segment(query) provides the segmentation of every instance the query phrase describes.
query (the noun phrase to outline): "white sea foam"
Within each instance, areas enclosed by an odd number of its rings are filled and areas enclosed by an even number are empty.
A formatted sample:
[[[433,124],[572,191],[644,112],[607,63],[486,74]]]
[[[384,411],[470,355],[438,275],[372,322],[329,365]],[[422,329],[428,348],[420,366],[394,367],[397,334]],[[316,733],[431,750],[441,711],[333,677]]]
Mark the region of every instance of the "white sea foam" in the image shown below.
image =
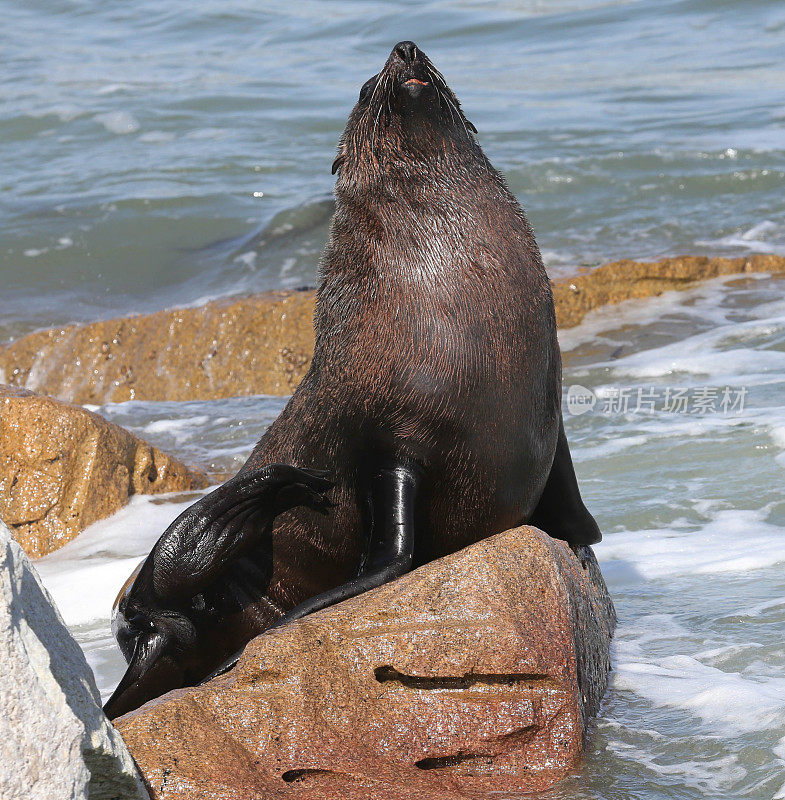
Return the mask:
[[[618,641],[615,647],[615,660],[612,680],[614,688],[620,691],[633,691],[656,705],[682,709],[698,717],[718,733],[737,735],[782,726],[785,722],[785,677],[775,678],[749,677],[737,672],[727,672],[703,663],[694,657],[682,654],[642,660],[638,642]]]
[[[109,84],[106,84],[100,87],[96,90],[96,94],[101,95],[113,94],[118,92],[125,91],[131,88],[130,84],[116,83]]]
[[[745,778],[748,772],[740,765],[738,756],[732,755],[704,760],[690,759],[681,759],[672,763],[663,763],[662,759],[653,755],[651,748],[634,745],[619,738],[613,738],[608,745],[609,750],[624,759],[644,767],[655,776],[660,778],[677,779],[681,786],[694,788],[712,797],[717,797]],[[636,729],[635,733],[644,740],[648,737],[656,739],[655,732]],[[625,725],[625,732],[630,728]]]
[[[607,368],[614,376],[636,378],[681,378],[690,383],[704,383],[709,378],[713,385],[737,385],[742,379],[745,384],[770,382],[773,375],[775,380],[781,380],[785,369],[785,353],[774,350],[757,350],[746,348],[712,349],[720,344],[716,335],[695,337],[655,350],[638,353],[616,360],[594,365],[593,368]],[[582,371],[577,369],[576,374],[581,375]]]
[[[167,502],[165,497],[135,496],[127,506],[111,517],[93,524],[62,548],[38,560],[36,566],[44,583],[56,602],[67,625],[76,626],[104,621],[108,631],[111,606],[118,591],[141,559],[146,555],[168,525],[195,500],[191,494],[187,502]]]
[[[743,248],[751,252],[758,253],[785,254],[785,226],[781,221],[764,220],[747,229],[737,231],[715,240],[699,240],[695,243],[700,246],[715,248],[719,245],[723,247]]]
[[[576,463],[605,459],[655,443],[678,441],[682,443],[690,439],[706,439],[724,432],[730,434],[737,428],[740,435],[751,428],[753,421],[759,422],[761,428],[768,428],[770,423],[784,422],[785,409],[778,413],[777,409],[754,410],[746,409],[743,414],[731,413],[713,413],[700,416],[686,413],[674,413],[663,411],[634,411],[636,400],[632,400],[629,413],[607,416],[607,428],[594,434],[591,444],[583,443],[578,447],[574,447],[573,458]],[[595,387],[598,398],[602,399],[619,386]],[[619,431],[622,421],[627,424]]]
[[[695,316],[703,321],[721,325],[728,321],[728,312],[719,302],[727,292],[726,284],[740,276],[732,275],[717,278],[704,282],[693,288],[681,291],[673,290],[652,298],[627,300],[617,304],[603,306],[588,313],[577,327],[559,330],[559,342],[562,350],[569,351],[580,345],[602,337],[605,332],[629,326],[643,326],[660,321],[668,315]],[[767,277],[764,273],[753,273],[744,277],[761,279]]]
[[[683,520],[674,522],[669,528],[618,532],[607,535],[596,547],[598,557],[604,570],[611,574],[620,567],[626,577],[631,567],[641,578],[649,580],[667,579],[680,575],[703,575],[727,573],[740,573],[771,567],[785,562],[785,533],[782,528],[766,521],[767,509],[720,509],[704,526],[697,528]]]
[[[211,418],[206,415],[195,415],[195,416],[173,419],[162,419],[151,422],[144,426],[144,432],[148,434],[160,434],[165,433],[171,435],[178,441],[186,440],[193,437],[194,434],[199,432],[194,430],[211,422]]]
[[[622,437],[614,437],[593,445],[584,445],[578,449],[573,453],[573,459],[577,463],[592,459],[603,459],[620,453],[624,451],[640,447],[649,442],[651,438],[649,435],[641,434]]]
[[[169,142],[176,138],[174,133],[157,130],[147,132],[139,136],[139,141],[152,144]]]
[[[252,250],[250,251],[246,251],[236,256],[233,261],[242,265],[249,269],[255,269],[257,258],[257,252]]]
[[[730,350],[734,358],[733,367],[737,366],[736,357],[743,359],[737,364],[742,370],[747,371],[747,360],[760,354],[769,355],[768,351],[750,350],[743,346],[773,337],[785,331],[785,305],[780,301],[772,301],[764,307],[770,312],[779,311],[780,314],[743,321],[728,322],[728,311],[714,314],[714,326],[710,329],[660,347],[650,349],[611,361],[594,363],[591,368],[605,367],[618,370],[625,370],[636,367],[641,368],[650,363],[654,365],[653,372],[662,373],[662,362],[678,364],[682,359],[698,356],[711,357],[721,351],[726,355]],[[667,306],[671,312],[678,311],[705,319],[703,305],[689,307],[684,301],[694,300],[689,297],[670,297]],[[626,318],[632,309],[619,307],[619,314],[608,314],[604,324],[618,323],[621,318]],[[763,367],[781,367],[780,363],[762,362]],[[712,365],[710,361],[704,372]],[[591,332],[587,330],[585,334],[591,336]]]
[[[84,114],[85,110],[74,104],[59,104],[43,108],[31,115],[36,118],[42,118],[48,116],[55,116],[60,122],[69,122]]]
[[[130,112],[124,111],[116,111],[96,115],[95,119],[110,132],[119,135],[134,133],[139,130],[140,126],[139,122]]]
[[[780,610],[785,611],[785,597],[779,597],[761,602],[745,609],[741,614],[748,617],[758,617],[774,610]]]

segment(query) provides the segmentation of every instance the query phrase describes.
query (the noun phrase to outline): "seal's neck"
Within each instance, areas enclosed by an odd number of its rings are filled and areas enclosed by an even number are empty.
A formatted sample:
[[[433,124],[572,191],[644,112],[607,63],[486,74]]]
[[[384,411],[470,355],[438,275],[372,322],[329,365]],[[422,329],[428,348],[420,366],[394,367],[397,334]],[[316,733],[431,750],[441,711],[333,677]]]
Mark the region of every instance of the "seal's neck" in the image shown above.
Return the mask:
[[[336,186],[337,206],[322,264],[322,276],[325,284],[360,295],[368,292],[378,297],[386,293],[399,298],[402,286],[410,286],[414,295],[424,292],[454,295],[466,282],[507,280],[507,260],[493,253],[494,232],[503,228],[512,247],[537,246],[529,242],[530,230],[518,203],[507,189],[502,178],[483,157],[483,161],[430,160],[421,164],[390,165],[389,169],[375,180],[359,184],[341,179]]]
[[[479,145],[467,129],[441,130],[415,116],[409,117],[398,117],[385,126],[373,126],[370,132],[345,134],[341,141],[340,170],[336,186],[336,192],[340,201],[341,196],[362,195],[372,202],[375,196],[401,198],[413,188],[418,196],[422,185],[447,187],[455,178],[481,178],[489,173],[495,174]]]

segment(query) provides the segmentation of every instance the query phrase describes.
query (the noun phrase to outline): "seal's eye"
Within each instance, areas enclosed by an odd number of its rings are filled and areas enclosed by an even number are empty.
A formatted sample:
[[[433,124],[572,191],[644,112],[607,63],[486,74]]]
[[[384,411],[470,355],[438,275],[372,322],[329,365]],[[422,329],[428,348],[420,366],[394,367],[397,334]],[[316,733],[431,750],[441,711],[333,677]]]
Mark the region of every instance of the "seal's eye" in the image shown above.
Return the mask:
[[[369,97],[377,81],[378,76],[374,76],[365,83],[360,90],[359,99],[360,102],[365,102]]]

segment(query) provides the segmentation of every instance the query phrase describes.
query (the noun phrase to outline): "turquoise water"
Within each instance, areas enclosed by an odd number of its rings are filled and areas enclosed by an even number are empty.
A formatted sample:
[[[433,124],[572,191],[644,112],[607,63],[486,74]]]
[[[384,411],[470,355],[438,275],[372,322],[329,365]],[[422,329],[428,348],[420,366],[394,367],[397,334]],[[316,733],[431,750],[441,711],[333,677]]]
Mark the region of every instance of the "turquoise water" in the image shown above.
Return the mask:
[[[646,2],[587,0],[387,3],[375,2],[90,2],[43,0],[2,4],[0,95],[0,279],[0,341],[43,326],[187,304],[237,293],[313,283],[331,211],[331,165],[338,134],[364,80],[377,71],[394,42],[411,37],[428,52],[460,97],[484,147],[528,210],[552,275],[614,258],[652,258],[681,253],[785,252],[785,2],[699,0]],[[620,614],[611,686],[583,765],[548,797],[560,800],[785,799],[785,504],[781,490],[785,465],[785,309],[782,279],[758,277],[710,282],[694,290],[600,311],[561,338],[567,356],[564,382],[595,398],[592,411],[565,418],[583,491],[606,536],[597,552]],[[108,628],[109,609],[117,589],[164,528],[193,497],[137,499],[37,565],[108,693],[124,669]],[[107,404],[99,412],[187,460],[230,472],[239,466],[286,398],[251,397],[212,402]],[[674,390],[716,398],[713,410],[668,409],[663,398]],[[744,407],[725,414],[720,402],[724,390],[744,393]],[[635,399],[657,397],[653,407],[636,408]]]

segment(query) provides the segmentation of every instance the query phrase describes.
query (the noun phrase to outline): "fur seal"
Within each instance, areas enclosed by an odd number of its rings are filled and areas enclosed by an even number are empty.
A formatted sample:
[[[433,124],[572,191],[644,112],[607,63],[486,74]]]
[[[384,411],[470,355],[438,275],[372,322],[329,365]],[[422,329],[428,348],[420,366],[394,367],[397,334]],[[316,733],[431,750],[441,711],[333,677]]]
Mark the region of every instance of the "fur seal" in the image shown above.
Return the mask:
[[[316,340],[311,368],[289,402],[234,478],[197,502],[170,526],[118,597],[113,627],[130,667],[105,709],[114,718],[173,688],[199,683],[262,631],[389,581],[418,565],[527,521],[576,546],[598,542],[601,532],[581,500],[561,417],[561,368],[552,292],[533,233],[521,207],[472,134],[476,132],[440,73],[414,42],[397,43],[382,70],[364,85],[340,141],[335,164],[337,205],[323,259],[315,320]]]

